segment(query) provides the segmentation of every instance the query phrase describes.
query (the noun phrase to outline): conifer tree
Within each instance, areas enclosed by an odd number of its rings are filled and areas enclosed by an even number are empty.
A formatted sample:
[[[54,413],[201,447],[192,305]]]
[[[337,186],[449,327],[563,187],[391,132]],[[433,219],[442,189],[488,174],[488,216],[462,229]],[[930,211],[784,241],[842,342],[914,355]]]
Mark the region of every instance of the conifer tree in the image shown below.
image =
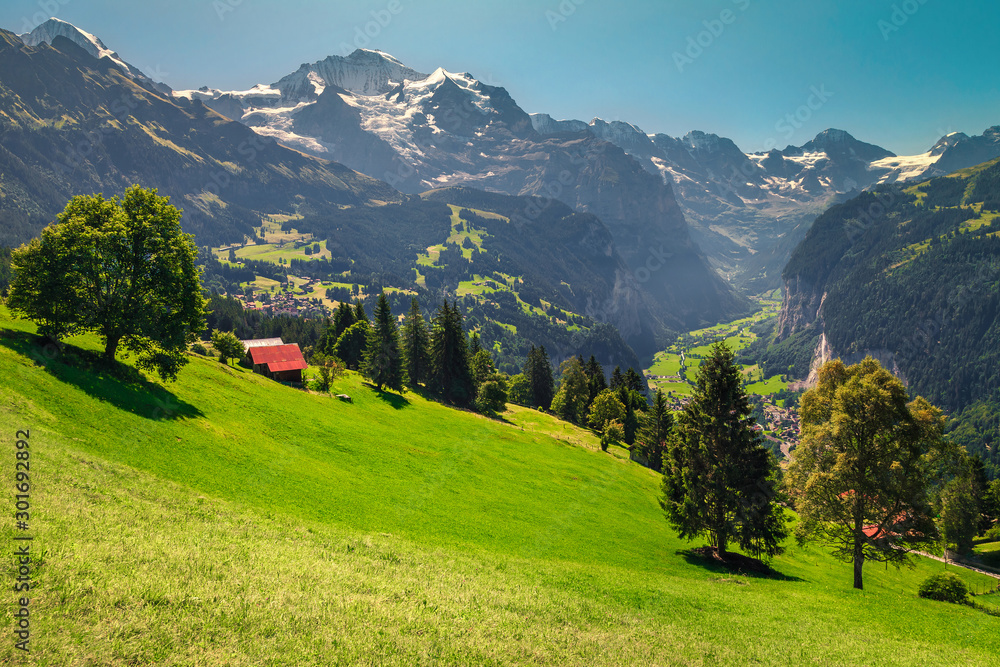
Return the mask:
[[[351,326],[357,321],[354,310],[349,303],[342,301],[339,304],[333,319],[333,332],[332,336],[334,343],[342,335],[344,331]]]
[[[430,338],[426,323],[420,310],[417,298],[413,297],[411,301],[411,308],[405,319],[401,332],[403,353],[409,386],[414,387],[420,384],[426,385],[430,374],[430,361],[429,350]]]
[[[470,356],[476,355],[479,351],[483,349],[481,343],[480,337],[478,332],[472,332],[470,339],[469,348],[469,352]]]
[[[362,369],[363,374],[373,382],[380,391],[384,387],[401,392],[405,378],[403,362],[400,349],[399,336],[396,321],[392,314],[388,300],[383,290],[380,295],[377,303],[374,322],[369,330]]]
[[[370,324],[370,322],[364,307],[363,303],[359,297],[356,302],[354,309],[355,322],[361,322],[363,321]]]
[[[787,535],[782,509],[776,503],[777,491],[771,454],[762,445],[742,382],[742,373],[734,361],[732,351],[723,343],[716,343],[697,372],[695,394],[678,420],[677,433],[664,458],[661,505],[668,521],[682,538],[691,539],[706,533],[720,556],[724,557],[729,544],[734,541],[746,552],[758,557],[770,557],[781,552],[781,542]]]
[[[636,411],[634,398],[630,395],[628,400],[625,404],[626,410],[623,422],[624,436],[624,442],[630,446],[634,444],[636,439],[639,423]],[[627,392],[630,394],[633,392]]]
[[[531,386],[533,407],[540,407],[546,411],[550,408],[554,394],[554,382],[551,364],[544,346],[537,348],[533,346],[527,359],[525,374]]]
[[[430,352],[432,388],[445,400],[454,404],[464,406],[471,404],[475,397],[475,390],[469,363],[468,346],[462,323],[462,318],[456,303],[450,307],[446,299],[435,315],[432,324]]]
[[[673,416],[669,409],[663,390],[657,390],[651,409],[642,421],[640,432],[638,436],[641,446],[641,452],[646,458],[651,469],[660,471],[662,467],[662,458],[665,444],[673,429],[674,423]]]
[[[620,366],[616,366],[612,374],[609,387],[612,389],[617,389],[625,384],[624,377],[621,371]]]
[[[607,388],[607,383],[602,366],[596,359],[592,354],[586,366],[586,372],[588,377],[589,391],[588,410],[590,405],[596,397],[602,391]]]
[[[633,367],[629,367],[624,377],[624,384],[629,390],[644,393],[646,389],[645,383],[641,375],[635,371]]]

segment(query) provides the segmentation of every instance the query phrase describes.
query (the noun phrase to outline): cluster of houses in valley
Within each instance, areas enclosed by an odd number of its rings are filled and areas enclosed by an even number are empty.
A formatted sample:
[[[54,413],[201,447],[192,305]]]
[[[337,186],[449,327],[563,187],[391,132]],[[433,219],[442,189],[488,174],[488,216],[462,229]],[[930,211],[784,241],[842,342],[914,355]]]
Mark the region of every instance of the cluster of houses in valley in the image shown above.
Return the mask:
[[[776,434],[776,438],[767,437],[772,440],[776,439],[780,444],[782,453],[787,457],[790,451],[798,447],[800,436],[800,418],[797,411],[792,408],[783,408],[778,406],[765,397],[764,408],[767,424],[766,429],[759,425],[762,430],[768,430]]]
[[[250,367],[257,373],[276,381],[296,385],[302,384],[303,378],[302,373],[308,366],[298,344],[285,344],[281,338],[246,340],[242,341],[246,352],[244,363]]]
[[[281,291],[272,292],[265,292],[253,293],[250,297],[237,293],[232,296],[241,302],[245,309],[261,311],[270,315],[283,315],[309,317],[324,317],[330,315],[330,309],[319,299],[294,294],[286,289],[290,283],[281,283]],[[309,279],[300,289],[304,289],[306,293],[310,293],[320,283],[319,279]],[[269,299],[265,302],[260,300],[265,293]],[[262,304],[257,305],[258,301]]]

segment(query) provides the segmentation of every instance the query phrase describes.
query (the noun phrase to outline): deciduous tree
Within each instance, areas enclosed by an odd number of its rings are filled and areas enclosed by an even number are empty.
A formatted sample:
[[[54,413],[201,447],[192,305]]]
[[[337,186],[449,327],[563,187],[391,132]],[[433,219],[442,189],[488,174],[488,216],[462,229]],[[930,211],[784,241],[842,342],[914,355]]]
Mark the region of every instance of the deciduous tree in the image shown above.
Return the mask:
[[[577,357],[572,357],[562,363],[560,368],[561,376],[560,386],[553,399],[551,406],[553,411],[563,419],[575,423],[583,423],[587,403],[589,396],[589,383],[583,367]]]
[[[802,396],[802,441],[794,453],[785,480],[801,519],[796,531],[799,539],[814,537],[833,547],[835,557],[854,564],[854,588],[863,589],[862,567],[866,561],[886,562],[898,566],[908,561],[908,550],[935,541],[936,535],[928,491],[934,455],[941,450],[944,421],[940,411],[920,397],[908,403],[908,394],[902,383],[871,357],[849,367],[837,359],[820,368],[818,385]]]
[[[352,370],[359,370],[363,361],[367,345],[370,326],[365,319],[354,323],[340,336],[334,348],[334,355],[339,358]]]
[[[211,341],[214,348],[220,355],[220,363],[226,363],[230,359],[240,359],[246,352],[244,344],[231,332],[225,332],[215,329],[211,335]]]
[[[599,393],[591,405],[589,416],[589,423],[592,428],[599,432],[603,432],[605,424],[610,421],[620,422],[624,419],[625,407],[619,399],[616,391],[606,389]]]
[[[190,236],[181,232],[179,211],[154,191],[133,186],[120,198],[105,199],[100,195],[74,197],[54,222],[37,238],[13,252],[13,273],[8,304],[15,313],[36,321],[42,334],[54,339],[89,331],[98,333],[105,342],[104,357],[110,365],[120,347],[137,355],[137,367],[155,371],[165,379],[173,379],[187,360],[184,353],[206,326],[200,275],[194,263],[198,252]]]

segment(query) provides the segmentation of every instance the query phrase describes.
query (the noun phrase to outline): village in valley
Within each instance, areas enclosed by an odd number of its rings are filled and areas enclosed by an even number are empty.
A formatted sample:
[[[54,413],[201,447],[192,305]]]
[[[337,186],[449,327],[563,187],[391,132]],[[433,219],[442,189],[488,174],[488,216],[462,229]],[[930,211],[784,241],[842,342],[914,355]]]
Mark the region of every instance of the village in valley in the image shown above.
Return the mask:
[[[645,371],[645,376],[651,390],[663,389],[672,410],[681,411],[690,401],[695,389],[695,374],[703,358],[714,343],[723,341],[736,353],[755,341],[759,335],[754,330],[768,320],[777,316],[780,309],[780,297],[776,292],[759,301],[759,310],[753,316],[685,334],[666,350],[656,355],[653,365]],[[786,460],[799,443],[800,424],[797,406],[797,392],[791,391],[786,378],[781,374],[765,378],[760,366],[743,367],[745,387],[749,396],[757,424],[756,428],[771,445],[773,451],[780,451]]]

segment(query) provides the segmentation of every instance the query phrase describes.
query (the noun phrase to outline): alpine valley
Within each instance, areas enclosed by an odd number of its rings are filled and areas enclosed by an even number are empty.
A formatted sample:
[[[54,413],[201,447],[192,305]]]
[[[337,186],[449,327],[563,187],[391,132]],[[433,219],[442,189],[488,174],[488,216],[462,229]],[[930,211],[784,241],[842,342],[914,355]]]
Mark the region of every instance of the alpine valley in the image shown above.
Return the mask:
[[[529,41],[523,22],[487,20],[486,3],[416,3],[385,35],[471,54],[465,38],[526,65],[519,83],[409,63],[365,47],[256,77],[237,40],[271,60],[336,33],[362,12],[368,37],[401,3],[274,3],[204,0],[186,15],[177,3],[71,3],[66,11],[156,46],[243,83],[188,81],[177,91],[96,35],[56,18],[0,34],[0,409],[8,466],[7,626],[0,665],[558,665],[998,665],[1000,610],[1000,126],[944,136],[922,154],[901,156],[838,128],[797,136],[792,119],[774,126],[785,146],[754,153],[705,127],[675,138],[619,119],[561,119],[515,101],[546,54],[573,57],[594,81],[599,70],[633,77],[628,112],[648,114],[650,99],[694,99],[690,115],[726,102],[742,84],[768,104],[796,95],[789,57],[812,67],[846,66],[802,48],[827,21],[828,53],[841,54],[852,22],[878,37],[877,25],[838,4],[724,2],[719,18],[702,21],[705,3],[615,3],[549,2],[548,24],[581,10],[551,42]],[[989,59],[958,53],[975,83],[954,98],[953,54],[922,35],[949,31],[933,16],[965,16],[950,4],[898,0],[894,13],[910,24],[884,39],[895,59],[910,45],[936,67],[898,107],[941,94],[898,130],[908,132],[935,112],[982,119]],[[667,97],[644,96],[670,58],[646,57],[694,19],[719,46]],[[851,123],[888,111],[856,94]],[[748,72],[775,77],[766,99]],[[890,75],[924,75],[911,58]],[[874,77],[887,70],[868,40]],[[855,90],[887,92],[880,77]]]
[[[840,130],[828,130],[801,146],[748,155],[728,139],[696,130],[680,138],[646,133],[626,122],[560,120],[521,109],[506,89],[440,68],[429,74],[412,69],[387,53],[365,49],[303,65],[278,81],[238,92],[210,88],[174,91],[132,67],[94,35],[53,18],[24,36],[3,32],[0,84],[3,244],[18,244],[38,232],[73,194],[122,190],[131,182],[158,187],[185,208],[184,225],[205,248],[209,271],[221,292],[240,291],[231,265],[212,256],[207,247],[243,248],[268,241],[264,222],[278,220],[282,231],[323,244],[323,255],[296,268],[267,271],[263,262],[244,261],[240,279],[282,279],[286,270],[333,282],[402,289],[394,306],[404,309],[405,294],[418,294],[431,303],[446,294],[462,296],[489,344],[515,369],[532,343],[557,349],[561,358],[593,348],[595,336],[604,341],[605,361],[637,366],[680,332],[747,315],[753,308],[748,297],[781,287],[782,270],[820,212],[875,185],[923,180],[1000,157],[1000,127],[974,137],[952,132],[922,155],[901,157]]]

